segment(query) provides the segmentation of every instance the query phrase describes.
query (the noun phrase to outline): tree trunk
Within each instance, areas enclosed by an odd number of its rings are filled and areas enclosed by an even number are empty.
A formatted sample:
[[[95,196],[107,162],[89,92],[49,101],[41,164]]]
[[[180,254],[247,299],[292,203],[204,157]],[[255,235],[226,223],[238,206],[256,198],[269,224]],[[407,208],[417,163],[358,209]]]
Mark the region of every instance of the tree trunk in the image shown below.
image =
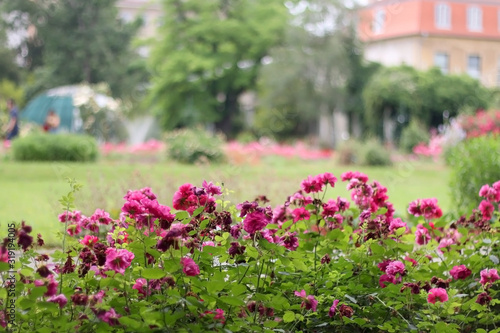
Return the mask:
[[[237,113],[239,108],[238,107],[238,101],[239,93],[233,92],[229,92],[226,96],[224,103],[223,118],[216,123],[216,129],[222,132],[229,139],[233,138],[233,123],[234,117]]]

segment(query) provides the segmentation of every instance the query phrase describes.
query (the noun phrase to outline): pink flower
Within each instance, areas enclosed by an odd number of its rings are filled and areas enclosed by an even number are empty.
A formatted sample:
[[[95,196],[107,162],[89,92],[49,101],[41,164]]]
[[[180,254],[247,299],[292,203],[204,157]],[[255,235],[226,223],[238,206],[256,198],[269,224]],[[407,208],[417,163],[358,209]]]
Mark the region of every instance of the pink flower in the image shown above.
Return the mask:
[[[342,181],[349,181],[354,178],[359,180],[364,183],[368,182],[368,176],[360,172],[354,171],[355,172],[350,171],[342,174],[341,177]]]
[[[499,187],[500,182],[496,182],[493,186],[493,187],[488,186],[490,185],[483,185],[480,190],[479,192],[479,196],[486,198],[488,201],[492,202],[496,202],[500,201],[500,185]]]
[[[446,290],[447,289],[439,288],[433,288],[429,290],[428,298],[427,299],[429,303],[435,304],[437,302],[435,301],[444,302],[448,300],[448,296]]]
[[[81,232],[81,228],[79,224],[75,223],[73,223],[68,226],[67,232],[70,236],[74,236],[80,233]]]
[[[392,261],[392,260],[387,259],[389,260],[384,260],[384,261],[378,264],[377,265],[380,270],[380,271],[385,272],[386,272],[386,270],[388,266]]]
[[[417,225],[417,230],[415,231],[416,243],[420,245],[422,245],[426,244],[430,241],[431,237],[428,230],[421,224]]]
[[[397,274],[404,275],[405,273],[405,266],[402,262],[398,261],[391,261],[393,262],[389,263],[386,269],[386,274],[393,277],[396,277]]]
[[[407,226],[408,225],[399,218],[393,218],[390,223],[389,229],[391,232],[395,232],[393,231],[396,230],[400,228],[406,228]]]
[[[103,224],[107,225],[113,221],[110,217],[109,213],[105,211],[100,209],[96,209],[94,213],[90,218],[93,221],[95,221],[99,223],[99,224]]]
[[[263,212],[255,211],[254,212],[247,214],[244,221],[243,222],[243,228],[246,232],[250,234],[254,234],[255,232],[263,229],[270,221],[270,220]]]
[[[281,239],[281,243],[289,250],[294,251],[298,248],[299,244],[298,238],[294,235],[296,235],[296,232],[290,233],[291,232],[287,232]]]
[[[303,298],[306,298],[306,291],[304,290],[299,291],[301,292],[296,291],[294,292],[295,296]]]
[[[118,250],[114,248],[107,248],[105,254],[106,252],[106,256],[105,269],[108,270],[113,270],[117,273],[124,274],[126,268],[130,266],[132,261],[134,258],[134,254],[126,249],[120,249]]]
[[[302,181],[301,186],[302,189],[307,193],[316,193],[321,191],[323,186],[323,183],[321,177],[315,176],[316,177],[308,176],[308,178]]]
[[[111,326],[114,326],[119,325],[118,317],[119,318],[122,316],[115,311],[114,308],[110,308],[110,310],[108,311],[102,312],[97,314],[97,317],[103,321],[107,323]]]
[[[300,291],[301,292],[295,291],[294,295],[299,297],[303,299],[302,304],[301,302],[301,307],[305,307],[306,311],[311,309],[314,313],[316,311],[318,302],[313,295],[306,295],[305,289]]]
[[[418,265],[418,262],[410,257],[408,256],[407,256],[403,259],[410,262],[411,262],[413,267],[414,267]]]
[[[409,213],[417,217],[422,216],[427,219],[431,219],[438,218],[442,216],[442,209],[438,206],[436,198],[430,198],[428,199],[418,199],[410,203],[408,210]]]
[[[218,309],[214,310],[216,311],[216,313],[214,317],[215,320],[220,320],[221,323],[224,323],[225,321],[224,312],[223,310],[218,308]]]
[[[59,307],[62,308],[67,304],[67,299],[65,295],[64,294],[60,294],[56,296],[52,296],[46,301],[51,302],[59,304]]]
[[[485,269],[480,272],[481,279],[480,282],[483,286],[490,283],[494,283],[496,281],[500,279],[500,278],[496,269]]]
[[[339,302],[339,300],[334,300],[332,305],[329,310],[328,315],[329,317],[333,317],[336,311],[337,306]]]
[[[173,208],[180,210],[188,210],[191,206],[196,205],[197,201],[196,197],[193,192],[193,184],[187,183],[180,186],[178,190],[174,193],[173,202]]]
[[[328,217],[333,217],[339,210],[339,208],[337,204],[337,201],[332,199],[329,199],[327,203],[322,204],[323,210],[322,214],[323,218]]]
[[[90,235],[85,235],[83,239],[79,241],[81,242],[80,243],[87,246],[92,247],[93,245],[94,244],[98,242],[98,237]]]
[[[147,280],[143,278],[138,278],[132,288],[138,290],[139,293],[145,295],[146,295],[146,291],[144,290],[144,286],[147,286]]]
[[[205,189],[209,195],[221,195],[222,193],[221,188],[217,186],[216,186],[212,183],[213,182],[207,183],[205,179],[202,184],[203,188],[205,188]]]
[[[489,220],[492,218],[494,207],[489,201],[484,200],[480,202],[479,209],[480,210],[483,216],[483,219],[488,221]]]
[[[452,277],[456,280],[462,279],[463,280],[467,278],[467,277],[471,275],[471,270],[467,268],[466,267],[465,265],[461,265],[459,266],[455,266],[451,269],[450,273]]]
[[[440,250],[444,248],[449,250],[450,246],[454,244],[455,244],[454,240],[450,238],[442,238],[438,246],[438,250],[441,254],[443,252]]]
[[[82,218],[81,212],[79,211],[66,211],[58,216],[59,221],[63,223],[68,222],[72,222],[79,223]]]
[[[337,178],[332,174],[328,172],[325,173],[319,176],[319,177],[322,183],[326,185],[329,184],[332,188],[334,187],[336,182],[337,182]]]
[[[387,287],[387,284],[384,282],[388,282],[393,284],[397,284],[397,281],[395,277],[387,274],[383,274],[379,279],[379,285],[382,289],[383,288]]]
[[[293,219],[294,222],[298,222],[300,220],[308,220],[310,217],[310,213],[304,207],[300,207],[298,208],[297,208],[292,211]]]
[[[193,259],[186,257],[182,258],[181,259],[181,263],[183,267],[183,272],[188,276],[196,276],[200,274],[200,270],[198,266],[194,261]]]

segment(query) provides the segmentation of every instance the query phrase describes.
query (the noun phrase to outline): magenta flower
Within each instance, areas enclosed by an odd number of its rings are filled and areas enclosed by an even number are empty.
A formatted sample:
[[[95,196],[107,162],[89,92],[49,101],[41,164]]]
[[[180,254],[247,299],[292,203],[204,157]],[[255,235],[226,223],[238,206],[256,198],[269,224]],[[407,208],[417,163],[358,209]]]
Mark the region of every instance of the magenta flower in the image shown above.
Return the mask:
[[[281,239],[282,244],[289,250],[294,251],[298,248],[299,244],[299,240],[298,239],[295,235],[296,235],[296,232],[290,233],[291,232],[287,232]]]
[[[82,216],[80,211],[66,211],[58,216],[59,221],[63,223],[68,222],[73,222],[77,223],[80,222],[83,216]]]
[[[464,265],[460,265],[458,266],[454,266],[450,271],[451,276],[456,280],[462,279],[463,280],[467,278],[467,277],[471,275],[471,270],[465,267],[467,266]]]
[[[118,250],[114,248],[109,248],[105,250],[106,255],[105,270],[112,270],[123,275],[125,271],[125,269],[129,267],[131,263],[134,258],[134,254],[126,249],[120,249]]]
[[[429,290],[428,298],[427,299],[429,303],[435,304],[437,302],[435,301],[444,302],[448,300],[448,297],[446,289],[440,288],[433,288]]]
[[[135,280],[137,281],[136,282],[133,286],[132,289],[136,289],[141,294],[146,295],[146,291],[144,290],[144,286],[147,286],[147,280],[143,278],[139,278]]]
[[[308,210],[307,211],[304,207],[300,207],[295,209],[292,211],[293,220],[294,222],[298,222],[300,220],[307,220],[310,218],[310,214]]]
[[[436,198],[429,198],[427,199],[418,199],[410,203],[408,210],[409,213],[417,217],[422,216],[427,219],[433,219],[438,218],[442,216],[442,209],[438,206]]]
[[[302,298],[302,300],[301,307],[305,307],[306,310],[311,310],[315,312],[317,308],[318,302],[313,295],[307,295],[304,289],[299,292],[297,291],[294,292],[295,296]]]
[[[339,302],[339,300],[334,300],[332,305],[329,310],[328,315],[329,317],[333,317],[336,311],[337,306]]]
[[[59,304],[59,307],[62,308],[67,304],[67,299],[65,295],[64,294],[60,294],[56,296],[52,296],[46,301],[51,302]]]
[[[174,193],[173,202],[173,208],[180,210],[187,210],[192,206],[197,204],[197,199],[193,192],[193,185],[188,183],[187,183],[180,186],[178,190]]]
[[[217,186],[216,186],[211,182],[207,183],[207,182],[205,179],[202,184],[203,187],[209,195],[221,195],[222,193],[221,188]]]
[[[71,236],[74,236],[79,234],[81,232],[81,228],[79,224],[75,223],[68,225],[67,233]]]
[[[484,286],[488,284],[493,283],[498,280],[500,279],[500,278],[496,269],[485,269],[480,272],[481,280],[480,278],[480,283]]]
[[[97,314],[97,317],[103,321],[107,323],[111,326],[114,326],[119,325],[118,317],[119,318],[122,316],[115,311],[114,308],[110,308],[110,310],[108,311],[102,312]]]
[[[214,310],[216,311],[214,318],[214,320],[218,320],[222,323],[226,322],[225,321],[224,312],[224,310],[218,308],[218,309]]]
[[[396,284],[398,283],[398,279],[396,279],[396,277],[386,274],[383,274],[379,279],[379,286],[382,288],[388,287],[387,286],[386,282],[394,284]]]
[[[428,230],[421,224],[417,225],[417,230],[415,231],[416,243],[420,245],[423,245],[428,243],[431,239],[431,237]]]
[[[347,181],[353,179],[357,179],[364,183],[368,182],[368,176],[360,172],[354,171],[355,172],[350,171],[342,174],[341,177],[342,181]]]
[[[493,186],[493,187],[488,186],[490,185],[483,185],[480,190],[479,192],[479,196],[483,197],[487,200],[491,202],[496,202],[500,201],[500,182],[496,182]]]
[[[296,291],[294,292],[295,296],[303,298],[306,298],[307,295],[305,290],[301,290],[300,292]]]
[[[305,193],[316,193],[321,191],[323,186],[322,180],[321,177],[315,176],[316,177],[308,176],[308,178],[302,181],[301,185],[302,191],[303,189]]]
[[[254,212],[247,214],[244,221],[243,222],[243,228],[247,233],[252,234],[263,229],[270,221],[270,220],[263,212],[255,211]]]
[[[336,182],[337,182],[337,178],[331,173],[327,172],[325,173],[319,176],[319,177],[322,183],[326,185],[329,184],[332,188],[334,187]]]
[[[182,258],[181,259],[181,263],[183,267],[183,272],[188,276],[196,276],[200,274],[200,270],[198,266],[194,261],[193,259],[186,257]]]
[[[405,274],[405,265],[400,261],[391,261],[393,262],[389,263],[386,269],[386,274],[393,277],[396,277],[397,274],[401,275],[401,276]]]
[[[494,206],[489,202],[485,200],[482,200],[479,206],[479,210],[481,211],[484,220],[489,220],[492,218],[494,210]]]
[[[390,223],[389,229],[391,232],[395,232],[393,231],[396,230],[400,228],[406,228],[407,226],[408,225],[399,218],[393,218]]]
[[[92,247],[93,245],[94,244],[98,242],[98,237],[90,235],[85,235],[83,239],[79,241],[81,242],[80,243],[87,246]]]
[[[438,250],[441,254],[442,252],[441,248],[442,249],[449,249],[451,245],[455,244],[454,240],[450,238],[442,238],[438,246]]]
[[[323,218],[328,217],[333,217],[339,210],[339,208],[337,204],[337,201],[332,199],[329,199],[328,202],[323,204],[322,206],[323,210],[322,214]]]

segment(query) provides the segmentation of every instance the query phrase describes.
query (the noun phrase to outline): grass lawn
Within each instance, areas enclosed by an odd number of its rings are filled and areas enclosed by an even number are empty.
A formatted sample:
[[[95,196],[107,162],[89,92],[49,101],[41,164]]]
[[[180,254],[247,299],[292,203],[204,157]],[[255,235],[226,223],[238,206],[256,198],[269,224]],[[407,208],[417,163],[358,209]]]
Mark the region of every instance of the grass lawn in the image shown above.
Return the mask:
[[[435,197],[445,213],[451,207],[448,188],[449,170],[441,164],[406,160],[392,167],[377,167],[338,166],[332,161],[310,161],[290,160],[282,158],[268,158],[255,165],[236,165],[188,166],[170,162],[140,163],[106,160],[91,164],[77,163],[20,163],[9,161],[0,161],[0,237],[6,235],[6,223],[24,220],[33,227],[35,233],[40,232],[48,244],[59,245],[57,233],[62,227],[56,216],[63,211],[57,200],[70,190],[65,178],[69,177],[74,178],[85,186],[76,196],[76,207],[88,216],[97,208],[103,208],[117,216],[123,203],[123,197],[128,189],[137,189],[150,186],[158,196],[161,203],[171,206],[171,200],[174,192],[182,184],[188,182],[199,187],[204,179],[222,183],[232,192],[226,197],[235,203],[253,199],[262,193],[270,199],[273,206],[286,200],[287,196],[299,189],[301,180],[308,176],[328,171],[340,178],[341,173],[350,170],[357,170],[365,173],[373,180],[377,180],[388,189],[390,201],[394,203],[397,213],[404,215],[409,202],[418,198]],[[327,191],[327,197],[347,196],[346,183],[338,182],[336,189]]]

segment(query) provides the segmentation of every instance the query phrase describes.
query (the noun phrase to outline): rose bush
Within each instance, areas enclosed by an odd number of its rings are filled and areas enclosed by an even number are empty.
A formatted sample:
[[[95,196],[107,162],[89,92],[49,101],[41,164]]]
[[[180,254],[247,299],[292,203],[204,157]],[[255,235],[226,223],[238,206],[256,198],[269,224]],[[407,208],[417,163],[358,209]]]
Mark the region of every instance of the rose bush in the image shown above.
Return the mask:
[[[23,223],[17,225],[11,237],[4,240],[0,253],[0,273],[2,277],[0,326],[14,332],[207,332],[400,332],[404,331],[469,332],[500,332],[499,274],[499,195],[495,194],[500,183],[487,184],[480,193],[486,203],[457,220],[443,213],[434,198],[418,199],[408,205],[409,216],[396,217],[385,186],[358,172],[347,172],[340,177],[350,191],[351,198],[325,199],[325,193],[339,186],[338,178],[329,173],[309,177],[279,206],[272,210],[265,195],[233,206],[224,199],[224,189],[205,181],[200,187],[184,183],[175,194],[171,208],[159,202],[150,187],[127,192],[119,218],[115,219],[99,208],[89,217],[73,208],[73,195],[80,187],[74,181],[70,182],[72,191],[61,199],[64,209],[59,218],[63,229],[61,248],[49,256],[44,252],[42,235],[33,238],[31,227]],[[16,258],[11,246],[12,242],[23,252]]]

